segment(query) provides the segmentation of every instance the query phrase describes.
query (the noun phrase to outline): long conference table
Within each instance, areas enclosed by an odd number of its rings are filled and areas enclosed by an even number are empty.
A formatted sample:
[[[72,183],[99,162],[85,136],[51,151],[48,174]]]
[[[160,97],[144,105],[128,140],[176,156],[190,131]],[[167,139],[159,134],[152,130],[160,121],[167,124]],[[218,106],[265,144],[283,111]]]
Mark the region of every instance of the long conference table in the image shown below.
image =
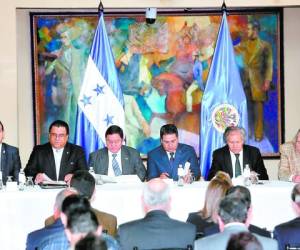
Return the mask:
[[[23,191],[14,191],[0,190],[0,242],[2,250],[18,250],[25,249],[26,239],[27,234],[32,231],[43,227],[45,218],[53,213],[53,206],[58,189],[42,189],[37,186],[33,188],[28,188]],[[253,215],[252,224],[272,230],[275,225],[293,219],[295,215],[291,207],[291,201],[290,196],[293,184],[288,182],[272,181],[257,185],[253,185],[249,187],[252,195]],[[111,183],[97,186],[96,198],[91,205],[100,210],[111,213],[117,216],[119,224],[143,217],[144,214],[141,207],[141,196],[143,183]],[[205,192],[208,182],[194,182],[194,183],[180,187],[174,183],[170,184],[172,195],[172,208],[170,214],[171,217],[185,222],[189,212],[197,211],[202,208],[204,200]]]

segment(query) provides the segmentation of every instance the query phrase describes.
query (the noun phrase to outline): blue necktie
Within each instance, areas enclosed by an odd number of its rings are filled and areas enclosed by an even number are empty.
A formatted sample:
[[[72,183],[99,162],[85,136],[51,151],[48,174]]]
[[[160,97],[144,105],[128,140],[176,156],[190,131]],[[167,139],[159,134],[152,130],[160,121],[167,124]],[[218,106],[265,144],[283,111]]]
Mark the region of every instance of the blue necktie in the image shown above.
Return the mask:
[[[119,176],[123,174],[122,173],[117,160],[116,158],[117,154],[112,154],[113,159],[112,160],[112,165],[115,175],[115,176]]]

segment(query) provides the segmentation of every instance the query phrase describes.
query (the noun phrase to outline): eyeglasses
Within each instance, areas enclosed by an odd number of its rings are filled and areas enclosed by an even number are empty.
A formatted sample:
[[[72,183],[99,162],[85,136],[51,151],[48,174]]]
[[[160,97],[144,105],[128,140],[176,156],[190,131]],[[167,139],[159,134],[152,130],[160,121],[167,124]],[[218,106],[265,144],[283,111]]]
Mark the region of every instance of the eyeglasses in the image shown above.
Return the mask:
[[[56,138],[61,139],[67,136],[65,135],[67,134],[62,134],[50,133],[50,136]]]

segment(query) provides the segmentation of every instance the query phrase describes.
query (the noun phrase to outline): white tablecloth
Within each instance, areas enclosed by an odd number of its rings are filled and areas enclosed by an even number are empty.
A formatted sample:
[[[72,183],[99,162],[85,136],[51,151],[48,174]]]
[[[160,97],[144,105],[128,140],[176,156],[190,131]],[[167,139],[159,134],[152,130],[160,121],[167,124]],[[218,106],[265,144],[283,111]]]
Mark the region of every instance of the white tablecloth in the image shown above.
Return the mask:
[[[45,218],[52,214],[54,201],[58,190],[43,190],[38,187],[34,187],[36,188],[23,191],[10,192],[3,190],[0,191],[0,238],[1,250],[18,250],[25,249],[26,236],[30,232],[39,228],[43,227]],[[293,185],[292,183],[276,181],[278,182],[269,182],[262,185],[251,186],[250,189],[252,197],[253,213],[253,217],[252,224],[272,230],[275,225],[291,219],[295,217],[291,204],[290,196]],[[143,217],[140,199],[143,185],[142,183],[130,184],[128,183],[124,184],[106,184],[101,186],[97,186],[96,198],[92,204],[97,209],[114,214],[118,219],[118,224]],[[180,187],[172,184],[172,209],[170,215],[173,218],[185,221],[189,212],[197,211],[202,208],[207,182],[200,182]]]

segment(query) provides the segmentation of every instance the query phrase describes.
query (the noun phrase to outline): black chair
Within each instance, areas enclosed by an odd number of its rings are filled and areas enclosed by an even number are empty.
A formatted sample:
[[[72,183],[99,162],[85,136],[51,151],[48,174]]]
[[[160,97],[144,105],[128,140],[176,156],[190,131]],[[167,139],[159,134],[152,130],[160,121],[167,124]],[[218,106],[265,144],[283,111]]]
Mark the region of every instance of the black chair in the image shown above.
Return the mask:
[[[285,245],[285,250],[300,250],[300,244],[296,246],[291,246],[290,244],[286,244],[288,245]]]

